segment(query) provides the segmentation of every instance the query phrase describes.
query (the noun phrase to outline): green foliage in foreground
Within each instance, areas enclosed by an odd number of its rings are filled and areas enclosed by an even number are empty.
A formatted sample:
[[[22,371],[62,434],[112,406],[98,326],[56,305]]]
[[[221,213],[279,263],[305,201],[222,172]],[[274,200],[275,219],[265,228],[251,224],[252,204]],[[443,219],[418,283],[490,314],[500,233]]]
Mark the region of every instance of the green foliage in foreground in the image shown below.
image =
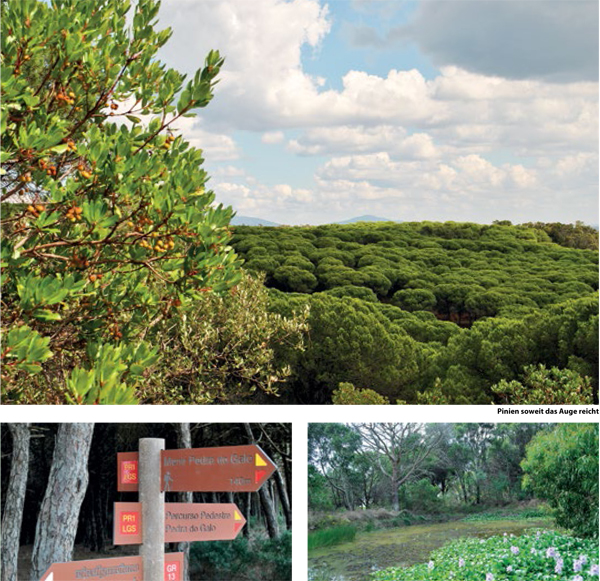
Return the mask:
[[[373,390],[369,389],[357,389],[350,383],[341,382],[337,390],[333,392],[332,399],[332,403],[335,405],[385,405],[390,404],[388,400]]]
[[[254,539],[250,541],[244,537],[240,537],[232,541],[214,541],[193,543],[191,547],[190,564],[191,578],[209,579],[213,581],[227,581],[247,579],[252,578],[277,581],[285,581],[291,579],[291,532],[286,531],[278,539]]]
[[[516,537],[511,535],[497,536],[486,539],[468,538],[451,543],[434,552],[429,563],[421,564],[408,568],[390,568],[374,573],[372,578],[376,581],[521,581],[585,581],[598,576],[598,544],[592,541],[579,539],[555,532],[539,532]]]
[[[226,296],[208,295],[194,310],[175,314],[170,318],[160,322],[151,336],[153,343],[161,348],[162,359],[145,383],[142,397],[148,402],[170,404],[259,403],[263,394],[278,397],[280,386],[290,373],[283,351],[302,351],[303,334],[306,330],[306,313],[291,317],[284,317],[268,311],[268,292],[261,280],[244,273],[239,284]]]
[[[317,549],[321,547],[327,547],[347,542],[352,542],[356,535],[357,529],[351,526],[341,526],[338,527],[317,531],[308,535],[308,549],[311,550]]]
[[[572,530],[577,536],[598,538],[599,496],[598,468],[599,464],[599,424],[560,424],[549,432],[538,432],[527,446],[527,454],[521,465],[525,474],[524,485],[533,491],[537,497],[546,500],[554,510],[557,525]]]
[[[223,60],[217,51],[209,51],[204,63],[190,79],[160,63],[155,55],[171,36],[171,30],[155,30],[160,1],[141,0],[134,5],[124,0],[96,2],[15,0],[1,3],[2,77],[1,129],[2,239],[2,403],[135,404],[149,368],[162,355],[148,337],[149,329],[175,312],[194,310],[207,293],[224,293],[239,281],[239,261],[229,244],[231,209],[213,205],[214,193],[204,188],[209,176],[201,169],[202,153],[176,134],[176,121],[209,104]],[[49,384],[50,390],[31,385],[37,382]]]
[[[514,380],[509,382],[503,379],[497,384],[491,387],[492,392],[502,397],[506,403],[517,404],[575,405],[593,401],[593,392],[591,381],[588,377],[582,377],[577,373],[568,369],[559,369],[555,367],[548,369],[543,365],[535,366],[531,365],[524,368],[524,376],[521,382]]]

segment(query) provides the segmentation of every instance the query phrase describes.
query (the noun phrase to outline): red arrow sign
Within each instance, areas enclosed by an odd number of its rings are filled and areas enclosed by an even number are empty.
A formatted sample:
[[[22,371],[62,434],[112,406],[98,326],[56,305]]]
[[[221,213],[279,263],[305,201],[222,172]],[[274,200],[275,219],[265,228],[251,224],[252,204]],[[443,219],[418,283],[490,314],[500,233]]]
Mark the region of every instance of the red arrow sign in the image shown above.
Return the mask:
[[[40,581],[73,581],[81,579],[102,579],[102,581],[143,581],[142,556],[112,558],[70,562],[64,563],[54,563],[44,574]],[[165,555],[165,581],[181,581],[182,577],[184,553],[170,553]]]
[[[247,492],[257,491],[277,468],[269,457],[256,445],[166,450],[161,452],[161,467],[162,487],[164,491]],[[137,471],[138,453],[118,453],[119,476],[118,491],[134,491],[138,489],[136,469]]]
[[[165,542],[182,542],[224,540],[232,540],[236,538],[246,521],[236,505],[231,503],[227,504],[175,503],[165,503]],[[141,503],[115,503],[114,508],[114,545],[137,544],[142,544]]]

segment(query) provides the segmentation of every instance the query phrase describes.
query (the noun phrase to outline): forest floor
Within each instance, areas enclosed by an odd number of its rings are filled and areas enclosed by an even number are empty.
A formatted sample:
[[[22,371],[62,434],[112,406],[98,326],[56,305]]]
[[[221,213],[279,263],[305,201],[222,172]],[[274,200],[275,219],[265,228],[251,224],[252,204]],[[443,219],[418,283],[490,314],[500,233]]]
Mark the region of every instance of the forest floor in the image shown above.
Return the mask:
[[[331,547],[316,549],[309,553],[309,579],[313,581],[364,581],[370,572],[384,568],[395,566],[407,567],[420,562],[426,562],[431,552],[449,542],[462,537],[476,537],[485,538],[496,535],[509,534],[519,535],[530,529],[538,528],[553,529],[552,519],[547,518],[507,519],[500,520],[457,520],[441,523],[391,528],[369,532],[359,532],[353,542],[345,543]]]

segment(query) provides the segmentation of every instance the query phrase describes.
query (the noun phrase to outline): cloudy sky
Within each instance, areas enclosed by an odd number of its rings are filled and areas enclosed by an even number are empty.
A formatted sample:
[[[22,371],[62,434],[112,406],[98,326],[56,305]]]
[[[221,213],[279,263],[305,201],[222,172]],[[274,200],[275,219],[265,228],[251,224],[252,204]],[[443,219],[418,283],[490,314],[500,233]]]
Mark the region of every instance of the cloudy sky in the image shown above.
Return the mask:
[[[398,220],[465,220],[485,223],[497,219],[598,223],[598,0],[163,0],[158,26],[172,26],[174,34],[159,56],[170,66],[191,74],[201,65],[208,50],[217,48],[226,58],[214,101],[195,119],[187,119],[179,126],[188,140],[205,151],[206,165],[217,200],[233,206],[237,213],[286,224],[325,223],[367,214]]]

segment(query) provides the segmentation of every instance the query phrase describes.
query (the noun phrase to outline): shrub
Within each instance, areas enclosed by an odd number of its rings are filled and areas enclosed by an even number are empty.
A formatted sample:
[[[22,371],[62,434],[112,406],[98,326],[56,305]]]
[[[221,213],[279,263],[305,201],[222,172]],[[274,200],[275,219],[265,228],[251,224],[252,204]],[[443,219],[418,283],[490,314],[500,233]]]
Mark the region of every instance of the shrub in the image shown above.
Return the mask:
[[[2,378],[3,403],[133,403],[149,367],[162,355],[144,340],[150,328],[174,312],[190,309],[208,293],[223,293],[239,280],[239,263],[229,245],[231,209],[213,205],[214,193],[205,189],[208,177],[201,168],[203,154],[175,133],[174,122],[209,103],[223,60],[215,50],[208,53],[204,65],[186,84],[184,75],[159,63],[155,55],[170,37],[170,30],[157,31],[153,28],[160,4],[153,0],[137,1],[134,16],[128,18],[129,3],[121,0],[90,2],[20,0],[2,3],[2,202],[23,202],[2,223],[2,282],[4,341]]]
[[[332,403],[335,405],[382,405],[389,404],[389,400],[370,389],[357,389],[350,383],[342,383],[339,384],[338,389],[333,392],[332,399]]]
[[[533,366],[524,367],[524,378],[520,381],[513,380],[509,381],[503,380],[491,387],[491,391],[501,397],[501,399],[512,404],[525,404],[566,405],[589,404],[594,403],[591,382],[589,378],[580,376],[577,372],[567,369],[559,369],[555,367],[548,369],[543,365]]]
[[[550,431],[537,433],[527,447],[526,456],[521,465],[525,474],[523,482],[525,487],[531,489],[537,497],[546,500],[554,510],[557,524],[573,531],[577,536],[598,538],[599,483],[598,485],[599,429],[598,424],[560,424]]]
[[[268,311],[268,292],[261,279],[245,274],[238,285],[227,297],[208,296],[194,311],[162,321],[153,335],[153,341],[164,355],[141,394],[145,399],[161,403],[192,403],[199,404],[222,403],[237,403],[254,400],[262,394],[279,396],[279,387],[291,372],[287,362],[277,354],[282,350],[302,350],[307,314],[306,310],[283,316]]]

